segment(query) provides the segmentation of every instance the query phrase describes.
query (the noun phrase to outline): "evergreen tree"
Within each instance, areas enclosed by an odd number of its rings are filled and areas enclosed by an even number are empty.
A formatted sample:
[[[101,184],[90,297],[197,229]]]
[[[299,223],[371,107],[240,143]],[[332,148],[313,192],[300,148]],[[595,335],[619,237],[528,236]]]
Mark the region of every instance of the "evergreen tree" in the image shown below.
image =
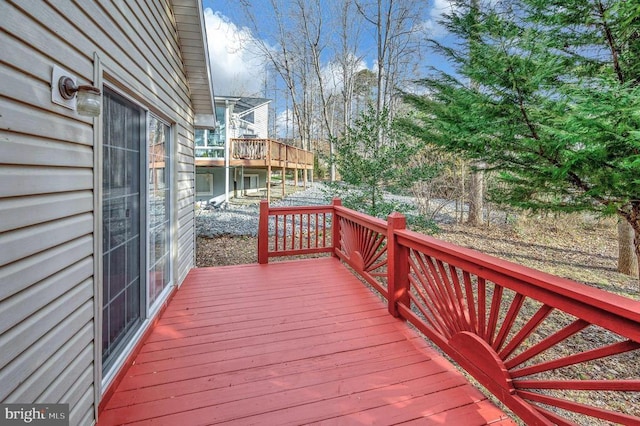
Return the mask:
[[[448,29],[466,44],[466,50],[434,43],[435,47],[449,58],[456,67],[457,76],[438,72],[420,82],[427,88],[428,95],[407,95],[406,100],[415,107],[416,115],[400,122],[406,132],[473,160],[485,161],[506,184],[489,194],[492,200],[523,208],[568,212],[589,211],[618,215],[629,223],[634,231],[636,257],[640,257],[640,7],[637,3],[615,0],[520,0],[484,3],[477,9],[462,0],[444,22]],[[477,84],[465,84],[469,79]]]
[[[393,211],[407,211],[405,207],[397,203],[386,201],[383,192],[409,188],[414,182],[435,175],[435,167],[427,164],[419,164],[415,160],[420,145],[410,143],[406,137],[401,138],[391,122],[388,110],[384,108],[379,115],[371,104],[368,109],[362,112],[342,138],[337,139],[335,163],[344,185],[335,185],[334,190],[343,200],[344,205],[377,217],[384,218]],[[379,135],[383,136],[384,143],[380,142]]]

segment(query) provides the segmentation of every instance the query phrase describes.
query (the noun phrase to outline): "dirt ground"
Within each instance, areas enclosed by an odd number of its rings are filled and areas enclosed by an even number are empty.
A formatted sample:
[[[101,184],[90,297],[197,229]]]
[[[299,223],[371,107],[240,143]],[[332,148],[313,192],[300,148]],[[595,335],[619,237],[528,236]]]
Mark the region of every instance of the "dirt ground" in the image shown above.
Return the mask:
[[[550,273],[581,282],[635,299],[640,300],[640,294],[638,280],[616,272],[617,246],[616,222],[611,219],[604,220],[587,219],[576,215],[555,217],[520,217],[516,223],[474,227],[463,225],[440,225],[440,230],[434,237]],[[224,236],[212,239],[198,237],[197,242],[197,267],[253,263],[257,262],[257,238]]]

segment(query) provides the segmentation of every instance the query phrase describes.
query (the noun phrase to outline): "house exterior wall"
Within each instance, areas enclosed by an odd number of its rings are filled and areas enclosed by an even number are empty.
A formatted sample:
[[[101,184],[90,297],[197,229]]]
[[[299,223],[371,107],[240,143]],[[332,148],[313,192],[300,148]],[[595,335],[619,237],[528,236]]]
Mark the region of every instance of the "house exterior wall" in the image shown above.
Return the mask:
[[[242,191],[248,189],[257,191],[262,190],[266,190],[267,170],[263,168],[251,168],[231,167],[229,172],[230,190],[229,195],[234,197],[246,195]],[[213,191],[209,194],[200,193],[196,194],[196,201],[201,202],[220,202],[224,201],[225,185],[225,176],[223,167],[211,167],[199,166],[197,169],[197,175],[211,175],[213,183]],[[244,186],[244,175],[257,175],[258,179],[258,183],[249,188]]]
[[[96,272],[101,246],[99,226],[101,211],[96,208],[101,183],[99,174],[101,117],[94,119],[79,116],[73,111],[52,103],[50,82],[53,64],[68,69],[83,84],[108,85],[172,125],[173,187],[173,283],[180,284],[194,264],[194,205],[193,112],[187,78],[182,63],[175,22],[170,12],[173,6],[166,0],[148,2],[81,1],[77,2],[1,1],[0,8],[3,30],[0,34],[0,216],[0,402],[32,403],[37,402],[70,404],[70,425],[94,424],[101,393],[98,314],[101,302],[100,277]]]
[[[244,189],[249,189],[266,190],[267,180],[267,170],[259,168],[244,168],[243,172],[245,176],[248,175],[257,175],[258,179],[257,186],[253,186],[250,188],[243,188]],[[241,189],[242,187],[242,183],[238,182],[238,189]],[[243,177],[239,176],[239,179]]]
[[[197,174],[207,174],[212,176],[213,186],[213,191],[209,194],[197,194],[196,201],[211,201],[213,198],[216,201],[224,201],[225,183],[225,169],[222,167],[198,167]],[[229,173],[230,177],[230,182],[233,182],[233,169],[231,169]]]
[[[259,136],[257,137],[265,139],[269,137],[268,128],[268,110],[269,104],[264,104],[257,108],[254,113],[254,125],[256,133]]]
[[[241,138],[247,134],[253,134],[257,136],[257,138],[263,139],[267,139],[269,135],[268,132],[268,112],[269,104],[266,103],[256,108],[253,112],[253,122],[244,121],[243,119],[239,120],[238,124],[235,128],[228,126],[231,130],[231,138]]]

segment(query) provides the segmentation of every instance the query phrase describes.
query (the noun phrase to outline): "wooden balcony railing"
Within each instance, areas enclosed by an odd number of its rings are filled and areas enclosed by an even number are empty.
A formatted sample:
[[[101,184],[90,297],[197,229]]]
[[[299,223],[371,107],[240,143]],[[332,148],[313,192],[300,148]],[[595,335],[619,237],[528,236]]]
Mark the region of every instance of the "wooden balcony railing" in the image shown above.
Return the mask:
[[[313,168],[314,156],[312,152],[308,151],[276,141],[268,139],[238,138],[231,139],[231,160],[260,160],[275,167],[302,168]]]
[[[235,138],[230,140],[230,166],[268,167],[304,170],[312,170],[314,165],[314,153],[273,140],[267,139],[243,138]],[[195,147],[196,164],[202,166],[221,166],[225,164],[225,146],[208,146],[206,147]]]
[[[342,207],[338,199],[332,205],[319,207],[270,208],[266,201],[261,204],[258,247],[259,263],[266,263],[270,257],[298,254],[331,253],[346,262],[387,300],[390,313],[411,323],[529,425],[552,425],[593,424],[597,420],[625,424],[640,425],[640,379],[638,375],[640,360],[640,302],[626,298],[406,230],[404,217],[396,212],[383,221]]]

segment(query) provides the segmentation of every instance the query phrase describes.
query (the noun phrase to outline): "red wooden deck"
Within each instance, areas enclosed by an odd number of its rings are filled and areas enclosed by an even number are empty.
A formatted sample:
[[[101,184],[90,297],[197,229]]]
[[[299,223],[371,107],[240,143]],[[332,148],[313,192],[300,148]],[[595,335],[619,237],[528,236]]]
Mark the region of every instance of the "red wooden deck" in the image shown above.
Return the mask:
[[[346,425],[397,424],[402,423],[450,425],[514,424],[509,418],[466,381],[464,377],[403,322],[389,315],[386,304],[371,292],[334,257],[277,263],[194,269],[175,295],[99,417],[99,426],[123,424],[203,425],[207,424],[276,425],[317,423]]]

